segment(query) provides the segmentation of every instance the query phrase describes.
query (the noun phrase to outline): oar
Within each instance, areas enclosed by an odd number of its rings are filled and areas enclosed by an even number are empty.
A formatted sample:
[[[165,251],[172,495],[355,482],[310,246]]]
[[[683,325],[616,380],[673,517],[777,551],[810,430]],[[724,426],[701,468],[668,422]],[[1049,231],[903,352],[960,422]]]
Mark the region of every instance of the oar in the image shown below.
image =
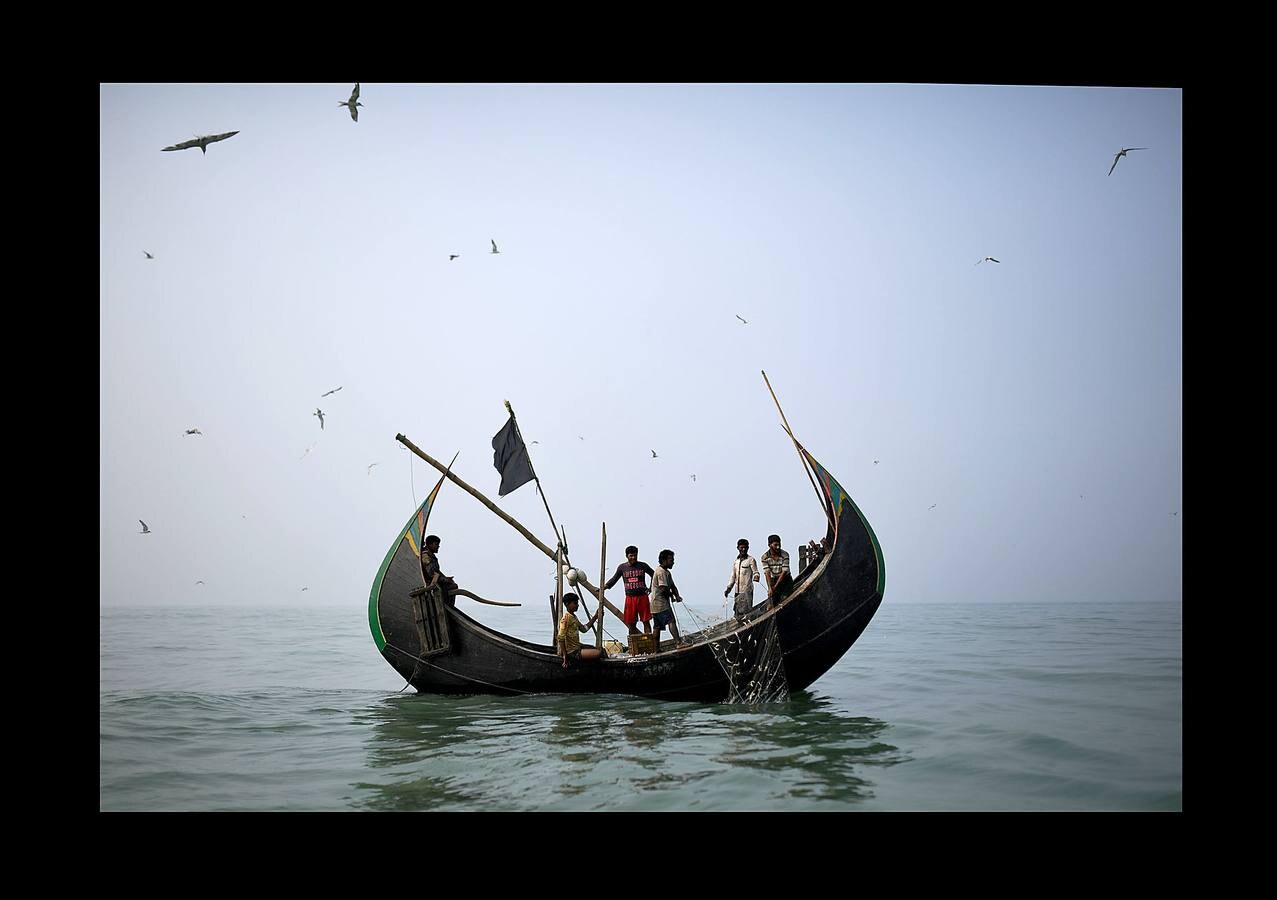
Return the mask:
[[[521,606],[521,603],[500,602],[488,600],[478,596],[467,590],[458,588],[453,591],[454,594],[464,596],[484,604],[505,607],[514,607]]]
[[[455,595],[459,595],[464,596],[484,604],[505,607],[514,607],[521,606],[521,603],[514,603],[493,601],[480,597],[469,591],[464,589],[456,588],[451,592]],[[410,592],[409,596],[423,596],[427,593],[427,589],[423,587],[417,588]]]

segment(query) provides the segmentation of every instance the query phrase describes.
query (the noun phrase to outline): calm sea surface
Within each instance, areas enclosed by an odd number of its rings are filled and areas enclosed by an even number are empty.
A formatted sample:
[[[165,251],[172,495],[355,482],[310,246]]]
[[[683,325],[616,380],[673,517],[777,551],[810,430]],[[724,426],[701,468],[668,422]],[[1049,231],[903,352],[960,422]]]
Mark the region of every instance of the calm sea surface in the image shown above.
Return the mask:
[[[1181,610],[1178,603],[1044,604],[893,604],[888,599],[852,650],[810,689],[782,702],[755,706],[658,702],[623,696],[434,697],[408,690],[377,652],[368,630],[366,608],[266,609],[103,609],[100,619],[100,810],[744,810],[1182,810],[1182,683]]]

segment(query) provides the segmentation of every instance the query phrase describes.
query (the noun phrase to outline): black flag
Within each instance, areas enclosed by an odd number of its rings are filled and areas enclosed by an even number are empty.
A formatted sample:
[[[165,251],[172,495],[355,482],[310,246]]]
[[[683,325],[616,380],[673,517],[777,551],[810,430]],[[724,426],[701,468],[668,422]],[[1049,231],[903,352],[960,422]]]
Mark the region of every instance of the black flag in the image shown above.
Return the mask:
[[[517,431],[514,419],[512,415],[505,426],[493,437],[492,444],[494,451],[494,465],[501,474],[499,496],[503,497],[535,478],[527,449]]]

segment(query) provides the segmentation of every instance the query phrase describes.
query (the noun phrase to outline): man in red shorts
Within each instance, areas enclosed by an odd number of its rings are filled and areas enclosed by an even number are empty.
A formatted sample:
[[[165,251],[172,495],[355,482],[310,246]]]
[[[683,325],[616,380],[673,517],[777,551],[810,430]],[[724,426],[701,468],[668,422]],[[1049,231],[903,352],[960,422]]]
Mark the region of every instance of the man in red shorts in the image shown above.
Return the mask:
[[[632,545],[625,548],[627,562],[619,565],[615,573],[603,587],[610,588],[620,579],[624,577],[626,598],[623,619],[631,635],[639,633],[636,625],[637,621],[642,620],[644,633],[651,634],[651,616],[647,576],[652,576],[655,572],[647,563],[638,561],[638,548]]]

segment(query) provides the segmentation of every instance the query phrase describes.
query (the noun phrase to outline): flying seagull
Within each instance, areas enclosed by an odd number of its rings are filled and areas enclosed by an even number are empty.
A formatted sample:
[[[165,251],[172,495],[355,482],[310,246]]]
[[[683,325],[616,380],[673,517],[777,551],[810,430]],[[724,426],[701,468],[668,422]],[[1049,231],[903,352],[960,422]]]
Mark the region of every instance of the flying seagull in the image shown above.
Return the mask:
[[[299,458],[299,460],[304,460],[309,453],[313,450],[316,445],[317,444],[313,444],[304,450],[302,457]]]
[[[145,522],[139,519],[142,529],[140,533],[147,534],[151,533],[151,531]]]
[[[652,458],[658,458],[657,454],[655,450],[651,450],[652,456]]]
[[[308,591],[308,587],[304,587],[300,590],[303,591]]]
[[[491,245],[492,243],[492,247],[491,254],[497,254],[500,252],[497,247],[494,240],[490,238]]]
[[[185,430],[185,435],[202,435],[202,431],[197,427]]]
[[[749,324],[747,320],[744,319],[738,315],[734,316],[739,319],[742,323],[747,324]]]
[[[1124,157],[1128,152],[1148,149],[1150,148],[1123,148],[1115,155],[1113,163],[1108,174],[1111,176],[1112,172],[1115,168],[1120,158]]]
[[[375,462],[367,465],[367,474],[371,474],[372,468],[380,464]]]
[[[203,585],[206,583],[202,580],[197,580],[196,584],[199,585]]]
[[[539,442],[538,440],[534,440],[530,443],[533,444],[539,444]]]
[[[320,422],[322,431],[324,428],[324,415],[321,409],[317,408],[313,415],[317,416]]]
[[[348,107],[352,120],[358,122],[358,113],[357,108],[364,105],[358,101],[360,93],[360,84],[357,82],[350,96],[349,100],[340,102],[338,105]]]
[[[927,509],[935,509],[937,504],[933,504]]]
[[[449,254],[449,261],[451,261],[459,257],[459,254]]]
[[[978,265],[985,261],[989,261],[995,263],[1000,263],[1000,261],[992,257],[985,257],[981,259],[975,264]]]
[[[331,390],[322,394],[321,393],[321,398],[333,394],[342,389],[342,386],[339,387]]]
[[[163,151],[172,151],[190,149],[198,146],[201,149],[202,153],[206,153],[206,148],[208,144],[224,140],[229,138],[239,133],[237,130],[231,132],[214,135],[206,135],[197,137],[168,147],[162,148]]]
[[[696,480],[696,476],[695,474],[691,474],[690,477],[693,482],[697,481]]]
[[[154,259],[155,257],[147,251],[143,250],[144,254],[147,259]]]
[[[578,435],[578,439],[583,441],[585,440],[583,436]]]
[[[878,465],[879,464],[879,460],[875,459],[873,462],[874,465]]]

